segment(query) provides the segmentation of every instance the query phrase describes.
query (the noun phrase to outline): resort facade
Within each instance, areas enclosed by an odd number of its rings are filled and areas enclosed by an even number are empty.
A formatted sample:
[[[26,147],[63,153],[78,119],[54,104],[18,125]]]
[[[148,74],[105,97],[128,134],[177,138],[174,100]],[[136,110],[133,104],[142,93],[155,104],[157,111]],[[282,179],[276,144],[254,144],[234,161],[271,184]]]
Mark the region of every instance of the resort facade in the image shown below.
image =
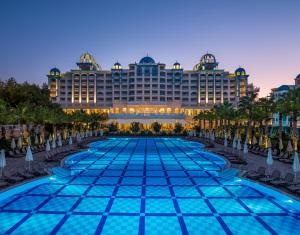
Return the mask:
[[[193,116],[197,115],[200,111],[212,108],[214,105],[227,102],[237,105],[241,97],[246,96],[248,92],[248,78],[249,76],[243,68],[238,68],[233,74],[218,67],[218,63],[214,55],[208,53],[202,56],[199,62],[191,69],[185,69],[176,61],[170,69],[163,63],[157,62],[152,58],[148,56],[144,57],[137,63],[133,63],[129,64],[128,68],[123,68],[121,64],[116,62],[110,70],[104,70],[96,62],[92,55],[88,53],[83,53],[80,58],[76,68],[64,73],[56,68],[51,69],[48,75],[48,82],[52,101],[61,105],[66,112],[71,112],[75,110],[82,109],[88,112],[105,112],[109,114],[109,119],[125,126],[133,121],[138,121],[146,125],[151,123],[157,121],[163,124],[172,125],[176,122],[187,124],[191,121]]]
[[[295,81],[294,85],[282,85],[276,88],[273,88],[271,91],[271,96],[273,97],[274,101],[278,101],[281,98],[287,93],[291,90],[298,89],[300,88],[300,74],[298,74],[294,80],[296,80]],[[289,116],[283,116],[282,119],[282,125],[284,128],[292,126],[291,125],[291,117]],[[279,117],[279,113],[274,113],[272,119],[272,126],[275,127],[279,127],[280,125]],[[300,126],[300,118],[298,117],[297,127],[299,128]]]

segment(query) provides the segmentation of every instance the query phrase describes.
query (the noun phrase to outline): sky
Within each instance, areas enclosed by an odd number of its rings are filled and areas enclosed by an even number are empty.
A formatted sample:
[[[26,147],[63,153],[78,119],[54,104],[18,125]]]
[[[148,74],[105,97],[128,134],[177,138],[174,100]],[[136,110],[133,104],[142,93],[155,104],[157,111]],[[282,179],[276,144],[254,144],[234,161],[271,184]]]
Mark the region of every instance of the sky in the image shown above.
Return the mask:
[[[261,89],[260,97],[268,94],[271,88],[284,84],[294,84],[294,79],[300,72],[300,0],[172,0],[99,0],[95,1],[83,0],[12,0],[6,1],[2,0],[0,6],[0,79],[4,80],[13,77],[18,81],[27,81],[40,84],[47,82],[47,73],[53,67],[58,67],[63,73],[75,68],[80,56],[84,52],[90,52],[103,69],[110,69],[116,61],[120,62],[125,69],[131,62],[137,62],[148,53],[152,57],[158,62],[164,63],[170,68],[175,61],[179,61],[184,69],[190,69],[199,62],[201,56],[207,52],[214,54],[219,64],[219,68],[232,72],[240,66],[244,67],[249,75],[249,81]]]

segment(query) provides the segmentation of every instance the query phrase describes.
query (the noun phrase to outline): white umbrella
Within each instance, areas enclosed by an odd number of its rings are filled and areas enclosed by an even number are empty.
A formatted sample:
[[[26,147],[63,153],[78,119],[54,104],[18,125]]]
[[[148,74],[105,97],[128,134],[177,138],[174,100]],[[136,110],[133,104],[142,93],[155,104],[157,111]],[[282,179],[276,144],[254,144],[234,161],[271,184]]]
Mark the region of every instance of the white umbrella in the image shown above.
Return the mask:
[[[18,139],[17,147],[20,149],[22,148],[22,140],[21,135]]]
[[[247,137],[244,143],[243,150],[244,155],[248,154],[248,150]]]
[[[236,135],[233,140],[232,147],[234,150],[237,146],[236,140],[237,142]]]
[[[72,145],[73,144],[71,135],[69,138],[69,143],[67,144]]]
[[[34,141],[35,145],[36,145],[40,144],[39,143],[38,137],[39,136],[35,135],[35,143]]]
[[[30,162],[33,161],[33,157],[32,152],[30,146],[29,147],[28,145],[27,150],[25,158],[25,161],[28,161],[29,166],[28,170],[29,168],[29,172],[31,170],[30,166]]]
[[[51,145],[52,149],[54,149],[56,148],[56,140],[54,138],[52,141],[52,147]]]
[[[298,153],[299,152],[295,151],[293,163],[293,169],[295,176],[295,181],[296,179],[297,174],[300,170],[300,167]]]
[[[100,132],[100,136],[103,136],[103,130],[101,128]]]
[[[11,148],[13,151],[16,147],[15,139],[13,138],[12,139],[11,144]]]
[[[50,144],[48,139],[46,142],[46,150],[48,153],[51,149]]]
[[[62,147],[62,140],[60,134],[58,137],[58,147]]]
[[[3,175],[3,172],[4,168],[6,165],[5,153],[4,149],[1,150],[0,159],[0,168],[1,172],[0,173],[0,177],[4,176]]]

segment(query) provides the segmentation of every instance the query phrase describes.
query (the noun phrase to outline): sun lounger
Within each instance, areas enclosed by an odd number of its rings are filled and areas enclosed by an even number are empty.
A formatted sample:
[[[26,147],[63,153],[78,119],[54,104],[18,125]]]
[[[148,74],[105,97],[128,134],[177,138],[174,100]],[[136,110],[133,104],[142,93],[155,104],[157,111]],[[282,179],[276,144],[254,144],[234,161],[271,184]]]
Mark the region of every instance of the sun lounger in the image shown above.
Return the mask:
[[[20,182],[24,180],[24,178],[23,177],[15,176],[11,176],[6,178],[5,177],[5,181],[9,183],[13,183],[12,184]]]
[[[0,181],[0,188],[3,188],[9,185],[8,182],[2,181]]]
[[[34,177],[35,176],[27,172],[21,171],[20,170],[17,174],[17,176],[18,176],[22,177],[26,179],[30,179]]]
[[[294,178],[294,175],[291,173],[287,173],[285,177],[281,179],[275,180],[270,181],[271,184],[275,186],[283,186],[288,185],[288,184],[293,182]]]
[[[248,178],[253,179],[257,179],[264,176],[265,174],[266,168],[264,167],[259,167],[257,171],[249,171],[246,175]]]
[[[274,170],[271,176],[269,177],[267,177],[259,178],[259,181],[265,183],[271,183],[269,182],[274,181],[280,179],[281,172],[278,170]]]
[[[292,192],[295,192],[300,191],[300,184],[295,184],[297,185],[292,185],[285,188]]]

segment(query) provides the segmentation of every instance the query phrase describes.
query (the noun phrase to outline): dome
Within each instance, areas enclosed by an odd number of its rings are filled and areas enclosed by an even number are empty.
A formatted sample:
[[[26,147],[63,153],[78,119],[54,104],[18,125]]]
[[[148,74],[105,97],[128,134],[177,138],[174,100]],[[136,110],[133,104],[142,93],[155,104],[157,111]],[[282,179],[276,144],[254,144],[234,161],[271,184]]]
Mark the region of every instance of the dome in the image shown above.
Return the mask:
[[[80,56],[80,60],[77,64],[81,66],[81,65],[84,67],[81,67],[87,69],[87,66],[91,66],[87,64],[92,64],[93,69],[98,70],[102,69],[101,68],[96,62],[93,56],[87,52],[86,52],[84,53]]]
[[[80,57],[80,63],[94,63],[95,61],[92,55],[86,52],[87,53],[83,53]]]
[[[207,53],[201,57],[200,62],[201,65],[208,64],[215,64],[216,62],[215,56],[213,54]]]
[[[55,67],[56,68],[52,68],[49,73],[49,75],[54,76],[60,76],[61,73],[59,69]]]
[[[139,61],[139,64],[155,64],[155,63],[154,59],[148,56],[144,57]]]
[[[296,79],[300,79],[300,74],[298,74],[296,78]]]
[[[113,69],[122,69],[122,67],[120,63],[118,62],[116,62],[113,67]]]
[[[214,55],[209,53],[206,53],[206,54],[202,56],[199,63],[195,65],[193,69],[196,70],[214,70],[218,65],[218,63],[217,63]]]
[[[246,72],[244,68],[239,67],[239,68],[235,70],[235,75],[237,76],[246,75]]]
[[[173,65],[173,69],[181,69],[181,67],[180,63],[176,61]]]

